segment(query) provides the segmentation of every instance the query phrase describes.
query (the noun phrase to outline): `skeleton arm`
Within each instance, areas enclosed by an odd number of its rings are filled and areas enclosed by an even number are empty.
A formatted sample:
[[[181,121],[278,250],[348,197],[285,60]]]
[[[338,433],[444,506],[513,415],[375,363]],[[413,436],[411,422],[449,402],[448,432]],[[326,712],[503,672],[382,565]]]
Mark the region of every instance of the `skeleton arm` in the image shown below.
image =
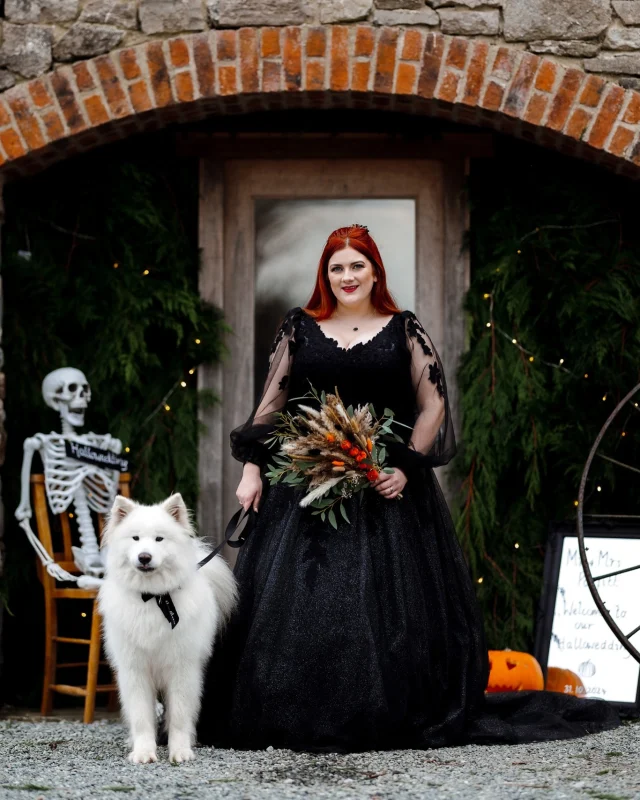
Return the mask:
[[[113,437],[108,433],[101,435],[90,432],[85,436],[96,446],[118,454],[122,452],[122,441]]]
[[[28,438],[24,442],[24,454],[21,475],[21,490],[20,503],[15,513],[16,518],[19,522],[31,518],[30,483],[31,467],[34,453],[41,450],[44,442],[40,435]]]

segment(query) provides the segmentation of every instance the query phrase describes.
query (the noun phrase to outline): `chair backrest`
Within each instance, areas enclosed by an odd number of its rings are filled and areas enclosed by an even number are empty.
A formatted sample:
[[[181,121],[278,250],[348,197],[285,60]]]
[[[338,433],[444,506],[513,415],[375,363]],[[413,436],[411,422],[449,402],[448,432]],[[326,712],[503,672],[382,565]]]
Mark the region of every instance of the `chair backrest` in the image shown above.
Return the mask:
[[[30,478],[34,512],[38,538],[52,558],[66,571],[72,573],[79,573],[73,559],[72,547],[72,534],[70,520],[70,515],[74,512],[66,511],[58,515],[62,534],[62,551],[54,552],[54,548],[45,487],[45,478],[43,474],[32,474]],[[119,477],[119,493],[125,497],[130,497],[130,485],[131,477],[130,473],[121,473]],[[101,538],[104,526],[104,515],[98,514],[98,537]],[[41,580],[45,580],[48,575],[38,560],[38,573]]]

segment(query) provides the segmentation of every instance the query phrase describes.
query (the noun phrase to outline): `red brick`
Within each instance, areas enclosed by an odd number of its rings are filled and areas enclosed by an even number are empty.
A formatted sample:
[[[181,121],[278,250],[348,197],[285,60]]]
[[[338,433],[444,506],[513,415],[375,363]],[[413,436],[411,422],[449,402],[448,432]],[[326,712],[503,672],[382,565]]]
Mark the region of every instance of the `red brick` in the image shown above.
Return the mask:
[[[97,94],[84,99],[84,106],[90,121],[95,126],[105,123],[109,120],[109,115],[101,99]]]
[[[241,91],[249,93],[257,93],[259,90],[259,80],[258,65],[259,59],[257,45],[257,32],[251,28],[244,28],[239,30],[239,60]]]
[[[44,146],[45,141],[36,116],[29,106],[27,99],[23,96],[10,93],[6,98],[6,101],[13,112],[16,122],[29,149],[32,150],[38,149]]]
[[[354,53],[354,57],[370,57],[373,52],[375,44],[375,34],[372,28],[367,26],[359,26],[356,30]]]
[[[586,81],[582,92],[580,96],[579,103],[586,106],[595,107],[599,104],[602,93],[607,84],[605,80],[597,76],[589,75]]]
[[[194,37],[192,41],[193,45],[194,60],[196,68],[196,72],[200,93],[204,97],[210,97],[215,95],[215,74],[213,60],[208,37],[205,33]]]
[[[174,83],[177,100],[181,103],[191,102],[194,98],[194,89],[192,77],[190,71],[182,71],[174,75]]]
[[[637,124],[640,120],[640,93],[632,90],[630,99],[622,119],[623,122],[631,124]]]
[[[36,107],[41,108],[51,105],[53,101],[43,81],[39,80],[34,80],[29,82],[28,87],[31,97]]]
[[[447,66],[451,66],[461,70],[463,70],[465,66],[468,46],[468,41],[460,37],[454,37],[451,41],[449,46],[445,63]]]
[[[334,91],[346,91],[349,87],[349,60],[348,45],[349,29],[344,26],[332,26],[331,47],[330,82],[330,89]]]
[[[517,52],[507,47],[499,47],[491,71],[491,75],[501,80],[508,81],[511,77],[515,68],[517,57]]]
[[[620,125],[616,130],[609,144],[606,149],[613,154],[617,156],[623,157],[627,149],[633,140],[635,135],[633,131]]]
[[[401,62],[398,66],[398,71],[397,71],[395,92],[400,95],[412,95],[416,84],[417,72],[417,67],[413,64]]]
[[[306,66],[306,80],[305,89],[308,91],[322,91],[325,87],[325,64],[324,60],[308,60]]]
[[[324,57],[326,49],[326,33],[324,28],[312,28],[308,30],[306,44],[306,55],[309,57]]]
[[[134,49],[127,49],[119,52],[119,58],[122,70],[124,75],[127,80],[135,80],[141,76],[140,68],[137,62],[136,53]]]
[[[376,66],[374,81],[374,91],[379,92],[391,92],[393,88],[393,82],[396,60],[396,53],[399,33],[398,29],[390,28],[383,28],[380,35],[377,51]]]
[[[42,112],[41,119],[45,127],[48,141],[55,141],[65,136],[65,130],[64,125],[57,111],[52,109]]]
[[[433,97],[435,89],[440,73],[440,68],[444,47],[444,38],[442,34],[438,33],[428,33],[426,37],[421,72],[419,80],[417,93],[420,97],[427,98]]]
[[[618,117],[623,105],[625,94],[625,90],[618,85],[612,85],[607,92],[600,110],[597,115],[587,141],[589,145],[602,149]]]
[[[283,49],[283,62],[285,85],[285,89],[289,91],[294,90],[299,90],[301,87],[301,72],[302,68],[301,59],[301,30],[297,27],[289,27],[284,30]]]
[[[261,39],[261,52],[263,58],[272,58],[280,55],[280,28],[266,28],[262,30]]]
[[[537,74],[535,84],[535,88],[548,93],[552,92],[555,84],[557,73],[557,65],[547,59],[543,59]]]
[[[72,68],[75,76],[77,87],[80,92],[87,91],[95,89],[95,84],[86,62],[80,62],[73,65]]]
[[[217,45],[217,57],[219,61],[235,60],[237,51],[236,44],[236,30],[219,30],[216,37]]]
[[[359,92],[367,92],[369,89],[369,84],[371,72],[371,63],[368,61],[357,61],[352,63],[351,82],[351,90]]]
[[[168,45],[169,47],[170,58],[172,66],[176,68],[188,67],[190,59],[188,46],[186,42],[183,38],[177,38],[169,41]]]
[[[222,65],[218,67],[219,94],[223,96],[235,94],[237,93],[237,75],[235,66],[227,65]]]
[[[130,115],[130,109],[115,69],[115,66],[109,56],[104,56],[95,59],[94,64],[109,106],[114,117],[119,118]]]
[[[455,102],[457,94],[459,82],[461,77],[460,75],[451,71],[446,71],[442,80],[441,80],[435,95],[436,98],[445,102],[451,103]]]
[[[25,150],[16,131],[12,127],[1,132],[0,133],[0,142],[8,159],[13,160],[19,158],[25,154]]]
[[[129,85],[129,95],[132,106],[136,113],[141,113],[149,110],[153,107],[148,92],[146,83],[142,80]]]
[[[404,60],[415,61],[419,61],[422,54],[422,50],[423,42],[422,35],[419,31],[413,30],[405,30],[402,54],[401,58]]]
[[[527,108],[522,118],[526,121],[535,125],[540,125],[548,105],[549,96],[535,92],[531,97],[527,106]]]
[[[74,92],[68,80],[61,70],[56,70],[51,75],[50,80],[51,86],[57,98],[64,117],[69,128],[72,133],[76,133],[86,128],[86,124],[76,100]]]
[[[523,110],[540,61],[540,57],[526,53],[523,56],[515,76],[509,87],[507,96],[504,106],[504,113],[509,114],[511,116],[519,117]]]
[[[167,66],[162,49],[162,43],[158,41],[149,43],[146,47],[147,62],[149,70],[151,87],[155,100],[156,107],[165,107],[173,101],[171,86],[169,79]]]
[[[574,101],[581,85],[584,74],[576,69],[568,69],[562,79],[560,85],[554,96],[546,125],[553,130],[559,131],[563,129]]]
[[[592,118],[593,115],[581,108],[576,108],[571,115],[564,132],[568,136],[578,141],[582,140],[584,134]]]
[[[485,91],[484,96],[480,105],[487,110],[498,110],[502,102],[504,92],[504,88],[499,84],[493,81],[490,81]]]
[[[262,62],[262,92],[279,92],[281,89],[281,64],[276,61],[270,61],[266,60]]]
[[[465,76],[465,85],[462,97],[462,101],[465,105],[472,106],[477,106],[483,85],[488,53],[488,44],[485,42],[474,42],[473,46],[473,50]]]

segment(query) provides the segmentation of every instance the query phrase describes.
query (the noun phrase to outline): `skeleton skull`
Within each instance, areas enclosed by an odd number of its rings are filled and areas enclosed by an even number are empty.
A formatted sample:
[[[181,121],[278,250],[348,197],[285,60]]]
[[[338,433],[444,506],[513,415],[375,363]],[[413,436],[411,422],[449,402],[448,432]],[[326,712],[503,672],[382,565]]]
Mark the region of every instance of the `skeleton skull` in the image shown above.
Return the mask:
[[[47,405],[60,413],[62,420],[75,428],[84,426],[85,411],[91,399],[91,391],[85,375],[78,369],[67,367],[55,370],[45,377],[42,384],[42,394]]]

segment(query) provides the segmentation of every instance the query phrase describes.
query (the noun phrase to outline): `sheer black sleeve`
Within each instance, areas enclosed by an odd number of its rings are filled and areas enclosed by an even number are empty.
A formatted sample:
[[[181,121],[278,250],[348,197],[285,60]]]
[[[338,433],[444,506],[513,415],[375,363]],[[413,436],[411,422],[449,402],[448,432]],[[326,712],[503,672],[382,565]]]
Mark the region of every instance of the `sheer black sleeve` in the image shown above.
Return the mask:
[[[259,403],[245,423],[232,431],[230,435],[232,456],[243,463],[248,461],[264,467],[271,453],[264,443],[273,432],[277,412],[284,410],[288,395],[288,382],[295,349],[295,338],[297,323],[300,316],[300,308],[294,308],[287,313],[276,334],[270,353],[268,373]]]
[[[435,347],[413,312],[404,312],[407,349],[411,356],[411,380],[415,395],[416,418],[408,443],[395,443],[388,446],[389,463],[400,468],[410,477],[417,468],[442,466],[450,461],[456,453],[456,444],[443,367]]]

